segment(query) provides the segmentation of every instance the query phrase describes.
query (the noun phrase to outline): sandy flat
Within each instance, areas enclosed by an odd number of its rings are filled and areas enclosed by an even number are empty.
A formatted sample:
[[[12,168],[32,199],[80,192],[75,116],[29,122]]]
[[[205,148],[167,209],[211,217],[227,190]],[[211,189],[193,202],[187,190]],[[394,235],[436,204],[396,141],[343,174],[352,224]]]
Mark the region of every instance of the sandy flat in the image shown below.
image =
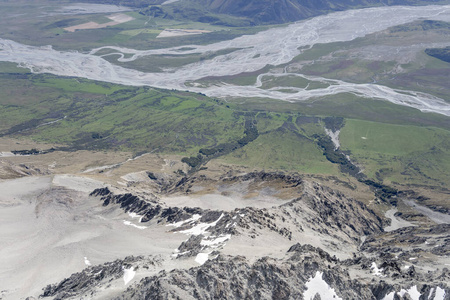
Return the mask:
[[[105,187],[104,183],[100,181],[84,177],[65,174],[61,175],[55,175],[52,181],[53,185],[64,187],[74,190],[83,192],[88,193],[92,192],[95,189]]]
[[[30,295],[37,296],[47,284],[55,283],[86,267],[85,257],[94,265],[131,255],[161,255],[169,259],[173,251],[187,237],[167,232],[167,227],[155,225],[147,229],[137,229],[139,225],[152,226],[140,223],[118,208],[103,207],[97,198],[88,197],[87,189],[94,186],[97,182],[73,176],[45,177],[34,176],[0,182],[0,241],[0,287],[2,299],[19,299]],[[126,226],[126,221],[137,226]]]
[[[77,30],[94,29],[98,29],[116,25],[127,22],[133,20],[134,20],[134,18],[125,14],[117,14],[113,15],[107,17],[113,21],[105,23],[100,24],[95,22],[89,22],[78,25],[68,27],[64,28],[65,30],[70,32],[74,32]]]
[[[207,33],[212,31],[203,30],[183,29],[166,29],[160,33],[157,37],[158,38],[171,37],[180,36],[193,35]]]
[[[169,206],[188,207],[199,207],[203,209],[220,210],[231,211],[237,208],[253,207],[258,208],[268,208],[288,202],[290,200],[283,200],[273,197],[268,197],[260,196],[256,198],[249,198],[247,199],[239,195],[233,195],[229,196],[213,193],[213,194],[185,196],[178,196],[162,197],[161,201],[165,203]]]
[[[383,231],[388,232],[393,231],[400,228],[412,226],[417,226],[407,221],[395,216],[395,214],[398,210],[395,208],[393,208],[385,212],[385,217],[391,219],[391,224],[383,229],[385,230]]]

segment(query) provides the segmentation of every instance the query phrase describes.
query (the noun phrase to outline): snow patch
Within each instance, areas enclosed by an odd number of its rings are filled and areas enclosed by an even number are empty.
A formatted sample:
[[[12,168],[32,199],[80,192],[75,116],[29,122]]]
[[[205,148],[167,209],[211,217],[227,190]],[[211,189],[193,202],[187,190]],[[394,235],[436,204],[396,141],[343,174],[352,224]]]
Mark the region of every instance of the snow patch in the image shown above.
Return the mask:
[[[192,217],[186,220],[170,224],[165,225],[168,226],[172,226],[177,228],[183,226],[185,224],[194,222],[200,219],[201,217],[202,216],[198,214],[194,214]]]
[[[183,252],[179,253],[179,250],[177,249],[176,248],[174,252],[176,252],[170,256],[173,256],[171,257],[178,258],[176,257],[184,255],[190,252],[190,250]]]
[[[136,271],[134,271],[134,267],[131,267],[128,269],[123,268],[124,272],[124,277],[123,275],[124,283],[126,286],[134,277],[136,273]]]
[[[412,300],[419,300],[419,299],[421,295],[421,293],[417,290],[417,286],[416,285],[412,286],[409,290],[408,288],[407,292],[410,296]]]
[[[322,278],[324,273],[317,271],[314,278],[310,278],[306,284],[306,288],[307,288],[303,294],[303,299],[308,300],[312,300],[318,293],[321,299],[329,299],[342,300],[342,298],[338,297],[334,289],[329,286]]]
[[[333,131],[326,128],[325,129],[326,134],[330,137],[335,147],[335,151],[336,150],[340,148],[340,143],[339,138],[340,130],[338,130],[334,132]]]
[[[231,227],[235,227],[236,226],[236,222],[232,222],[234,223],[230,223],[226,224],[225,228],[227,228],[231,226]]]
[[[382,270],[383,272],[383,268],[378,268],[375,262],[372,262],[371,268],[372,270],[373,275],[383,277],[385,277],[385,275],[383,275]]]
[[[224,214],[222,213],[220,217],[215,221],[211,223],[200,223],[190,229],[182,231],[179,232],[182,233],[196,235],[205,234],[207,229],[211,227],[213,227],[219,222],[222,217],[223,219]]]
[[[11,152],[0,152],[0,157],[10,157],[17,156]]]
[[[124,220],[123,222],[125,225],[134,227],[142,230],[148,228],[145,226],[139,226],[134,224],[129,221]]]
[[[208,252],[210,253],[201,253],[197,254],[196,259],[195,257],[195,262],[196,262],[201,265],[202,265],[208,260],[209,256],[212,252]]]
[[[437,286],[435,295],[434,300],[444,300],[445,298],[445,294],[446,296],[445,290],[439,287],[438,288]]]
[[[393,300],[395,296],[396,295],[402,298],[406,295],[409,295],[409,298],[412,300],[419,300],[421,295],[419,291],[417,290],[417,286],[415,285],[413,286],[411,286],[408,290],[402,289],[401,288],[400,292],[392,292],[386,295],[383,299],[384,300]],[[433,291],[433,289],[431,289],[430,293],[430,297]],[[436,300],[436,296],[435,299]]]
[[[134,219],[135,218],[139,218],[139,222],[141,222],[143,217],[142,215],[139,215],[135,213],[129,213],[129,216]]]
[[[91,263],[87,258],[88,257],[84,257],[84,261],[85,265],[89,266],[93,265]]]
[[[382,300],[394,300],[394,297],[396,293],[394,292],[392,292],[386,295],[385,296]]]
[[[199,243],[203,246],[206,246],[214,248],[217,248],[219,244],[221,244],[230,239],[231,238],[231,234],[227,234],[216,238],[217,239],[209,240],[204,239]]]

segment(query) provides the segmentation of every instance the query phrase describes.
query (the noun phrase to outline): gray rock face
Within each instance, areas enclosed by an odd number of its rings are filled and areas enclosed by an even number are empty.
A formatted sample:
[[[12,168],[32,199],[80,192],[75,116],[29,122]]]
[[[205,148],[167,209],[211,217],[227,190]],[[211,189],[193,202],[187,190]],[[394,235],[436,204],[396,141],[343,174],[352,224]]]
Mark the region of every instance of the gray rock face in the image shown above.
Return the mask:
[[[119,205],[124,211],[142,215],[141,222],[145,223],[152,220],[162,225],[179,224],[172,229],[173,232],[185,232],[200,224],[212,224],[206,228],[211,236],[220,237],[238,235],[244,235],[253,238],[264,234],[268,231],[274,232],[290,241],[301,239],[305,234],[319,234],[332,243],[358,244],[361,236],[382,232],[382,219],[360,202],[347,197],[340,193],[329,188],[321,186],[315,183],[306,183],[298,177],[275,173],[260,173],[251,173],[238,177],[230,177],[223,179],[223,182],[241,182],[252,181],[263,182],[278,181],[291,188],[297,189],[301,196],[283,205],[267,209],[261,209],[249,207],[228,212],[224,211],[205,210],[200,208],[184,207],[162,207],[157,201],[149,202],[131,194],[114,195],[107,188],[95,189],[90,196],[99,196],[104,206],[111,205]],[[193,235],[179,247],[179,257],[196,255],[206,248],[201,245],[206,236]],[[196,180],[184,180],[184,188],[188,189]],[[200,216],[196,220],[191,219],[196,215]]]
[[[247,259],[239,256],[235,257],[220,256],[214,260],[207,263],[200,267],[187,270],[178,270],[143,279],[139,284],[128,289],[116,299],[302,299],[306,289],[305,285],[318,271],[322,272],[322,279],[336,289],[336,293],[344,299],[376,299],[369,287],[352,280],[347,272],[338,265],[338,260],[331,257],[323,250],[309,246],[302,246],[298,244],[290,249],[288,259],[280,260],[267,257],[262,258],[253,263],[249,263]]]
[[[118,300],[131,299],[304,299],[305,291],[309,290],[308,283],[319,274],[322,281],[342,299],[382,299],[391,293],[398,293],[395,299],[414,299],[405,291],[416,290],[421,294],[422,299],[435,299],[437,287],[447,295],[444,299],[448,299],[450,290],[445,283],[449,278],[448,270],[443,274],[434,277],[434,283],[430,275],[429,282],[421,282],[413,278],[413,269],[407,272],[408,280],[402,283],[392,282],[390,277],[374,277],[361,280],[354,280],[350,274],[349,269],[366,268],[370,260],[366,258],[358,258],[351,260],[343,261],[331,256],[324,250],[308,245],[294,244],[288,251],[286,257],[282,259],[264,257],[252,263],[246,258],[242,256],[225,256],[221,255],[199,267],[188,269],[175,269],[169,272],[163,270],[154,276],[144,278],[138,283],[130,287],[114,298]],[[53,299],[95,299],[94,287],[101,287],[122,276],[124,267],[146,263],[155,264],[155,262],[141,257],[129,257],[125,259],[98,266],[88,268],[82,272],[74,274],[60,283],[46,287],[41,297],[53,297]],[[390,262],[382,264],[382,268],[391,269],[398,269],[398,264]],[[402,289],[407,296],[400,297]],[[317,294],[314,299],[322,299]]]
[[[124,276],[124,269],[125,269],[137,264],[137,263],[149,265],[154,265],[158,263],[158,259],[149,259],[141,256],[139,257],[128,256],[122,260],[117,260],[100,265],[92,266],[85,269],[81,272],[73,274],[69,277],[57,284],[46,286],[43,290],[41,297],[51,297],[54,299],[61,299],[76,298],[85,295],[85,297],[95,296],[93,291],[98,287],[105,286],[113,280]]]
[[[131,194],[116,195],[106,188],[94,190],[90,196],[98,197],[104,206],[115,206],[127,212],[141,215],[141,221],[148,226],[167,226],[167,231],[190,236],[178,248],[171,258],[165,257],[160,260],[154,258],[132,257],[88,268],[56,284],[45,287],[41,296],[57,299],[96,299],[98,291],[108,290],[111,284],[124,276],[124,268],[134,267],[138,272],[145,266],[152,265],[154,270],[126,289],[119,289],[109,298],[120,299],[304,299],[306,291],[314,299],[328,299],[329,295],[343,299],[414,299],[420,294],[420,299],[450,299],[450,272],[443,262],[448,261],[449,251],[449,225],[445,224],[402,228],[389,232],[383,232],[384,220],[362,203],[330,188],[292,176],[275,173],[258,172],[237,176],[226,176],[218,180],[220,184],[275,182],[294,191],[298,197],[281,205],[262,209],[253,207],[241,208],[230,211],[203,209],[196,207],[166,207],[155,198],[149,201]],[[229,241],[238,240],[242,243],[270,243],[274,238],[288,246],[283,254],[276,257],[246,253],[235,255],[226,255],[222,252],[227,249]],[[193,177],[176,185],[176,190],[186,192],[200,180]],[[210,259],[196,267],[186,268],[181,266],[185,262],[195,260],[204,253]],[[315,246],[308,244],[305,240],[314,240]],[[321,286],[321,290],[314,291],[313,286]],[[180,267],[173,268],[174,263],[180,263]],[[269,250],[273,245],[267,244]]]
[[[128,289],[121,295],[115,299],[255,299],[304,299],[305,291],[309,289],[307,284],[319,272],[323,281],[331,288],[333,288],[337,296],[343,299],[383,299],[387,294],[399,292],[395,299],[414,299],[407,290],[417,290],[421,295],[421,299],[434,299],[437,286],[448,295],[449,289],[444,283],[414,283],[410,282],[403,285],[391,284],[384,280],[372,280],[365,283],[357,280],[353,280],[344,264],[321,249],[308,245],[294,244],[288,252],[288,256],[284,259],[262,258],[253,263],[249,263],[247,259],[239,256],[233,257],[220,256],[200,267],[187,270],[174,270],[170,272],[162,272],[156,276],[145,278],[138,284]],[[402,298],[400,291],[403,287],[405,291]],[[321,299],[317,293],[314,299]]]

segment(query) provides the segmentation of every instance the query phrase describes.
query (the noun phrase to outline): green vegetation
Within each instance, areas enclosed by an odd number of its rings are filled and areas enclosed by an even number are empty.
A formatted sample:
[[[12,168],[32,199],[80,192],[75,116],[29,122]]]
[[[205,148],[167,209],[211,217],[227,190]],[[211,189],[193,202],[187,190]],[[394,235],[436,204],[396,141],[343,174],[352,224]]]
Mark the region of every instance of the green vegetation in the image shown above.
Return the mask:
[[[128,150],[138,152],[155,150],[174,153],[195,153],[202,147],[213,147],[217,144],[240,140],[245,129],[243,117],[235,114],[233,110],[200,95],[181,92],[171,92],[148,88],[134,88],[70,78],[64,78],[48,75],[39,75],[2,72],[0,76],[0,104],[1,134],[27,136],[36,140],[66,144],[73,149],[105,149]]]
[[[30,74],[28,70],[6,63],[0,64],[0,135],[30,138],[38,141],[66,144],[66,150],[87,149],[171,153],[184,156],[182,161],[191,167],[191,172],[201,169],[208,160],[219,159],[225,162],[259,168],[338,176],[343,172],[356,177],[373,188],[381,199],[391,199],[398,191],[388,186],[399,184],[411,184],[445,187],[450,181],[450,124],[445,116],[425,113],[409,108],[345,93],[297,103],[291,103],[269,99],[211,99],[200,94],[139,87],[129,87],[74,78]],[[68,32],[63,28],[92,21],[105,23],[109,14],[74,15],[54,15],[38,19],[42,4],[31,3],[25,6],[9,1],[0,3],[6,17],[0,20],[1,37],[33,45],[52,44],[55,48],[85,51],[105,45],[123,46],[136,49],[156,49],[176,46],[187,50],[191,44],[201,45],[226,40],[264,30],[264,26],[252,27],[247,20],[210,13],[204,14],[201,7],[165,6],[141,6],[142,1],[133,2],[141,11],[125,12],[135,20],[106,28]],[[394,55],[396,48],[439,41],[450,32],[450,23],[426,20],[407,24],[351,41],[316,46],[304,50],[292,63],[281,66],[294,71],[302,61],[301,73],[357,83],[380,83],[391,87],[426,92],[445,99],[450,92],[448,79],[449,66],[441,61],[450,49],[419,49],[408,59]],[[181,55],[160,55],[145,57],[126,63],[118,63],[116,55],[104,57],[124,67],[154,72],[205,60],[237,50],[228,49],[214,53]],[[330,83],[309,80],[299,76],[264,76],[262,89],[295,87],[311,89],[326,88]],[[242,85],[254,84],[258,75],[272,70],[274,66],[267,66],[263,70],[223,77],[203,78],[192,84],[211,85],[220,82]],[[155,38],[166,28],[210,30],[210,33],[170,38]],[[334,131],[341,129],[341,151],[336,151],[332,142],[325,134],[324,127]],[[7,17],[21,13],[29,15],[26,19]],[[104,49],[96,55],[110,54],[117,51]],[[372,56],[366,54],[383,48],[387,50]],[[27,154],[41,154],[32,149]]]
[[[187,64],[194,63],[206,60],[212,59],[217,56],[222,55],[233,52],[238,49],[227,49],[215,52],[210,52],[203,54],[172,55],[159,55],[145,56],[129,62],[124,63],[117,60],[118,56],[116,55],[110,55],[103,57],[107,60],[117,65],[122,66],[126,68],[130,68],[144,72],[162,72],[163,69],[174,68],[183,66]],[[98,54],[102,55],[106,53],[104,53]]]
[[[238,140],[226,143],[222,143],[218,145],[211,148],[200,148],[198,156],[185,157],[181,160],[193,168],[191,171],[196,171],[201,165],[214,158],[225,155],[234,151],[244,146],[253,141],[257,138],[259,134],[256,126],[250,118],[253,115],[246,116],[246,114],[242,114],[246,119],[244,124],[245,124],[244,136]],[[239,115],[239,113],[236,114]]]
[[[208,160],[220,158],[225,162],[275,170],[297,171],[305,173],[338,175],[340,171],[360,178],[359,170],[346,159],[347,154],[362,167],[367,179],[384,186],[399,183],[415,184],[444,187],[450,180],[450,136],[447,117],[423,113],[382,101],[354,99],[350,96],[314,102],[314,107],[307,103],[289,103],[274,101],[247,102],[239,105],[186,92],[167,91],[141,87],[129,87],[80,79],[31,74],[8,63],[0,63],[0,135],[28,137],[38,141],[66,144],[68,149],[107,149],[133,151],[137,153],[154,151],[186,155],[183,160],[195,171],[203,166]],[[341,129],[341,151],[335,151],[331,141],[324,133],[324,127],[334,130]],[[351,116],[379,120],[374,122],[351,118]],[[337,117],[324,117],[319,114],[328,113]],[[392,124],[381,122],[397,122]]]
[[[425,53],[429,55],[437,58],[448,63],[450,63],[450,45],[449,47],[441,48],[429,48],[425,50]]]
[[[323,119],[326,128],[334,132],[341,129],[344,126],[345,122],[344,118],[340,117],[327,117]]]
[[[369,120],[375,122],[404,125],[432,126],[450,130],[450,124],[447,116],[429,113],[423,113],[416,109],[403,106],[396,105],[386,101],[363,98],[349,93],[342,93],[334,95],[302,102],[297,102],[293,103],[271,99],[257,98],[252,98],[229,100],[229,103],[245,106],[247,110],[260,111],[260,114],[265,113],[269,113],[272,118],[271,122],[276,120],[276,113],[300,112],[305,115],[326,116],[334,116],[353,119]]]
[[[195,168],[200,166],[203,161],[203,159],[202,155],[198,154],[198,156],[187,157],[183,157],[181,161],[187,164],[192,168]]]
[[[390,29],[390,32],[394,33],[397,32],[420,31],[425,31],[439,29],[450,29],[450,23],[442,21],[432,20],[424,20],[422,21],[418,21],[407,24],[395,26]]]
[[[307,90],[322,88],[327,88],[330,84],[317,81],[312,81],[299,76],[288,75],[290,76],[264,76],[262,83],[262,88],[266,89],[270,89],[274,87],[295,87],[304,88]]]
[[[431,127],[406,126],[386,124],[357,120],[347,120],[345,125],[340,134],[341,147],[344,151],[348,151],[353,159],[362,166],[364,172],[370,179],[387,183],[405,183],[446,187],[450,181],[450,175],[448,171],[450,167],[450,131]]]
[[[347,158],[343,152],[335,149],[335,146],[329,137],[320,136],[316,136],[318,145],[323,149],[323,152],[328,161],[335,164],[338,164],[340,169],[342,173],[347,173],[357,178],[362,178],[362,174],[360,173],[360,169],[351,162]]]
[[[335,11],[384,5],[429,5],[431,0],[392,0],[380,2],[378,1],[356,0],[311,1],[295,0],[283,2],[271,0],[262,1],[234,0],[186,0],[167,5],[161,6],[164,0],[70,0],[73,2],[83,2],[107,4],[130,6],[140,10],[140,13],[147,16],[192,20],[210,23],[225,24],[228,26],[236,26],[260,24],[275,24],[292,22]],[[448,4],[449,0],[432,0],[433,4]]]
[[[271,170],[295,171],[305,173],[316,174],[339,175],[338,166],[334,165],[325,158],[322,151],[318,146],[315,141],[297,132],[281,127],[282,128],[262,134],[253,142],[223,157],[224,162]]]
[[[447,99],[450,92],[450,87],[448,83],[448,76],[450,69],[449,64],[443,64],[441,59],[445,59],[448,55],[445,49],[425,49],[424,45],[432,43],[440,43],[447,38],[450,33],[450,22],[424,20],[393,27],[388,30],[372,34],[350,41],[314,45],[311,49],[304,49],[302,53],[295,58],[292,63],[303,62],[301,70],[302,74],[342,80],[355,83],[375,83],[385,85],[394,88],[424,92],[434,95],[443,99]]]
[[[110,95],[124,88],[122,87],[106,83],[100,82],[94,82],[79,78],[60,78],[53,76],[33,76],[33,82],[36,86],[47,87],[63,90],[66,92],[75,92]]]
[[[291,170],[325,174],[338,174],[336,166],[326,160],[313,135],[324,135],[321,118],[304,116],[297,113],[279,112],[250,112],[241,107],[215,99],[210,99],[199,94],[161,90],[149,88],[128,87],[73,78],[65,78],[49,75],[30,74],[10,63],[0,63],[0,117],[3,121],[0,128],[1,135],[27,137],[39,141],[66,144],[68,149],[108,149],[133,151],[137,153],[153,151],[188,155],[182,160],[195,170],[208,160],[221,157],[231,162],[252,165],[260,164],[264,168]],[[269,156],[259,155],[262,150]]]
[[[138,8],[145,8],[149,6],[151,4],[160,4],[164,2],[163,0],[94,0],[96,1],[88,0],[76,0],[78,1],[73,1],[71,2],[76,2],[81,3],[79,2],[96,3],[103,4],[116,5],[120,5]]]
[[[0,8],[3,16],[0,20],[0,38],[9,39],[25,44],[39,46],[50,45],[59,50],[75,50],[87,52],[94,48],[109,45],[120,46],[137,49],[154,49],[196,44],[200,45],[227,40],[246,34],[253,34],[269,27],[263,26],[250,26],[243,24],[239,27],[229,28],[214,22],[203,22],[183,17],[177,13],[177,19],[164,16],[150,17],[137,11],[123,12],[134,18],[134,20],[108,27],[98,29],[78,30],[74,32],[68,32],[64,28],[90,22],[104,23],[112,21],[108,17],[112,13],[66,15],[62,14],[48,14],[52,8],[56,12],[63,6],[70,5],[69,1],[56,2],[49,0],[34,2],[20,0],[18,1],[0,1]],[[156,38],[162,30],[175,29],[196,29],[212,31],[203,34],[165,38]],[[19,16],[26,15],[26,18],[13,16]],[[46,17],[42,18],[45,13]]]
[[[399,193],[400,192],[396,189],[380,183],[369,179],[365,179],[365,180],[361,179],[360,181],[364,183],[370,187],[374,192],[377,197],[386,202],[389,201],[389,203],[396,206],[397,204],[397,199],[396,197]]]

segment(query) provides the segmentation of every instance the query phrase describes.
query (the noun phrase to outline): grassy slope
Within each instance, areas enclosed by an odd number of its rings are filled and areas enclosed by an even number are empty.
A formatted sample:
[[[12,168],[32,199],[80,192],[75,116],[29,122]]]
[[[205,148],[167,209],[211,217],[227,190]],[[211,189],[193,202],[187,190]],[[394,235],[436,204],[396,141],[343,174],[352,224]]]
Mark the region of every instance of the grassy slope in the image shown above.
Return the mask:
[[[246,34],[251,34],[268,28],[263,26],[257,27],[237,27],[229,28],[219,25],[213,25],[186,20],[179,20],[159,18],[150,18],[135,12],[125,12],[125,14],[132,16],[135,20],[105,28],[99,29],[79,30],[75,32],[67,32],[64,28],[93,21],[99,23],[110,22],[107,18],[110,14],[63,15],[59,14],[51,15],[46,14],[52,11],[58,11],[59,7],[70,5],[70,1],[62,1],[58,2],[46,0],[36,2],[24,1],[0,2],[0,10],[4,17],[0,18],[0,37],[31,45],[52,45],[55,49],[68,50],[88,51],[95,48],[107,45],[120,46],[138,49],[150,49],[163,48],[193,44],[206,44],[231,39]],[[164,38],[156,38],[159,33],[167,28],[198,29],[212,31],[206,34]],[[47,15],[43,19],[42,15]]]
[[[387,102],[364,99],[348,94],[342,94],[303,103],[288,103],[264,99],[238,99],[239,104],[221,105],[200,95],[121,86],[78,79],[59,78],[54,76],[32,75],[9,64],[1,63],[0,71],[0,133],[13,133],[43,141],[65,143],[78,148],[131,150],[137,152],[157,150],[165,152],[193,155],[201,148],[237,140],[243,136],[243,116],[233,113],[240,110],[263,111],[257,118],[260,135],[256,140],[223,158],[227,162],[273,169],[293,170],[310,173],[337,174],[337,168],[326,160],[311,137],[315,133],[324,133],[318,124],[296,124],[296,114],[325,116],[330,115],[350,118],[342,133],[342,146],[352,152],[357,161],[364,165],[369,176],[380,180],[435,185],[450,182],[448,173],[449,123],[445,116],[422,113],[416,110],[391,104]],[[61,28],[89,21],[106,22],[105,15],[57,16],[47,18],[7,19],[0,20],[1,37],[10,37],[31,44],[53,44],[56,48],[86,50],[107,44],[147,49],[192,44],[204,44],[258,31],[264,28],[235,28],[227,30],[220,26],[154,18],[143,27],[148,18],[135,13],[128,13],[137,20],[109,28],[81,31],[70,34]],[[297,60],[317,60],[312,69],[325,77],[367,82],[373,76],[395,67],[396,63],[391,61],[375,64],[363,60],[342,64],[346,60],[345,51],[374,44],[373,36],[351,42],[316,46],[300,55]],[[155,39],[157,33],[165,28],[191,28],[213,30],[210,34],[167,39]],[[423,53],[416,64],[401,65],[413,75],[421,76],[421,66],[433,70],[447,68]],[[190,60],[195,61],[203,58],[195,56],[178,59],[161,56],[151,63],[156,67],[170,63],[176,66]],[[395,40],[416,39],[416,31],[389,32],[383,40],[388,44]],[[302,87],[311,82],[288,77],[266,82],[265,88],[277,85],[297,85]],[[367,125],[381,134],[363,141],[358,130]],[[243,78],[253,83],[257,73],[228,78],[238,84]],[[9,2],[0,4],[4,11],[17,12],[17,4]],[[336,55],[336,61],[320,61],[321,56],[326,56],[336,50],[344,51]],[[443,85],[441,73],[435,73],[433,78],[436,92]],[[409,88],[407,74],[392,84]],[[34,3],[20,8],[23,12],[32,13],[36,8]],[[401,150],[411,142],[417,150],[410,152]],[[392,149],[378,149],[378,142],[392,145]],[[409,138],[400,146],[390,140],[400,143],[405,135]],[[37,127],[42,124],[64,118],[53,124]],[[417,130],[417,135],[406,134],[408,130]],[[376,41],[380,44],[380,34]],[[362,120],[376,121],[366,123]]]
[[[450,132],[439,128],[385,124],[358,120],[348,120],[340,135],[342,149],[351,152],[351,157],[363,166],[365,174],[374,179],[383,181],[387,183],[393,182],[446,187],[450,181],[450,175],[448,171],[450,167]]]
[[[252,143],[224,157],[224,161],[235,164],[247,165],[247,166],[269,170],[295,171],[303,173],[337,175],[339,172],[337,166],[327,161],[322,152],[315,142],[308,139],[304,136],[297,134],[287,130],[279,129],[277,130],[262,134]]]
[[[134,88],[74,78],[63,78],[50,75],[33,75],[8,63],[0,63],[0,105],[1,133],[11,136],[19,136],[31,138],[38,141],[63,143],[74,149],[110,149],[140,152],[153,151],[194,155],[202,148],[212,147],[218,144],[236,141],[243,137],[244,127],[245,111],[241,111],[236,105],[228,104],[199,95],[181,92],[165,91],[148,88]],[[316,133],[323,134],[323,130],[320,124],[307,122],[303,124],[296,122],[296,113],[259,113],[254,116],[261,135],[254,141],[242,148],[226,156],[225,161],[269,169],[280,169],[310,173],[337,174],[337,167],[327,161],[311,136]],[[42,125],[53,121],[58,121],[52,124]],[[261,155],[262,151],[267,155]]]
[[[318,44],[305,51],[293,60],[293,65],[297,62],[315,61],[302,67],[301,73],[305,74],[314,75],[357,83],[369,83],[374,82],[394,88],[427,92],[447,100],[449,91],[448,79],[450,72],[450,64],[426,55],[424,46],[421,50],[419,44],[426,45],[432,43],[440,43],[447,39],[450,34],[450,23],[424,20],[398,26],[351,41],[326,44]],[[396,55],[397,50],[402,52],[401,56]],[[407,49],[409,45],[412,49]]]
[[[393,124],[406,125],[432,126],[450,130],[450,123],[447,116],[431,113],[423,113],[416,109],[403,106],[396,105],[386,101],[367,99],[356,96],[352,94],[343,93],[335,95],[303,102],[291,103],[269,99],[258,98],[236,99],[235,101],[243,105],[248,109],[258,111],[268,111],[284,113],[289,112],[300,112],[307,115],[332,116],[336,116],[353,119],[370,120],[370,121]]]
[[[11,73],[11,64],[2,64],[0,76],[0,117],[2,121],[0,129],[2,133],[25,135],[41,141],[65,143],[75,148],[107,148],[129,150],[137,152],[158,149],[171,152],[195,152],[201,146],[212,146],[218,143],[239,139],[243,134],[243,119],[239,116],[235,116],[232,109],[216,103],[201,95],[164,91],[148,88],[133,88],[72,78],[59,78],[54,76]],[[56,120],[60,121],[40,127],[40,125]]]
[[[368,101],[360,103],[361,99],[338,100],[331,102],[323,99],[323,105],[281,103],[277,101],[262,101],[240,104],[222,103],[197,94],[159,90],[150,88],[128,87],[73,78],[64,78],[48,75],[33,75],[8,63],[0,63],[0,131],[11,135],[28,137],[40,141],[65,143],[75,149],[112,149],[139,152],[153,151],[196,155],[199,149],[238,140],[243,136],[244,128],[244,109],[259,110],[254,116],[260,135],[255,141],[221,158],[226,162],[268,169],[320,174],[338,174],[338,168],[326,160],[314,138],[314,134],[324,134],[320,118],[307,118],[304,114],[319,115],[339,115],[342,111],[347,118],[353,114],[362,117],[377,118],[381,114],[385,114],[388,120],[394,120],[403,125],[348,119],[341,133],[342,148],[351,152],[351,157],[364,166],[367,176],[387,183],[392,182],[443,186],[450,181],[448,170],[450,166],[450,134],[448,130],[429,126],[433,122],[446,129],[445,117],[422,113],[380,101]],[[56,120],[60,121],[48,125],[38,126]]]

